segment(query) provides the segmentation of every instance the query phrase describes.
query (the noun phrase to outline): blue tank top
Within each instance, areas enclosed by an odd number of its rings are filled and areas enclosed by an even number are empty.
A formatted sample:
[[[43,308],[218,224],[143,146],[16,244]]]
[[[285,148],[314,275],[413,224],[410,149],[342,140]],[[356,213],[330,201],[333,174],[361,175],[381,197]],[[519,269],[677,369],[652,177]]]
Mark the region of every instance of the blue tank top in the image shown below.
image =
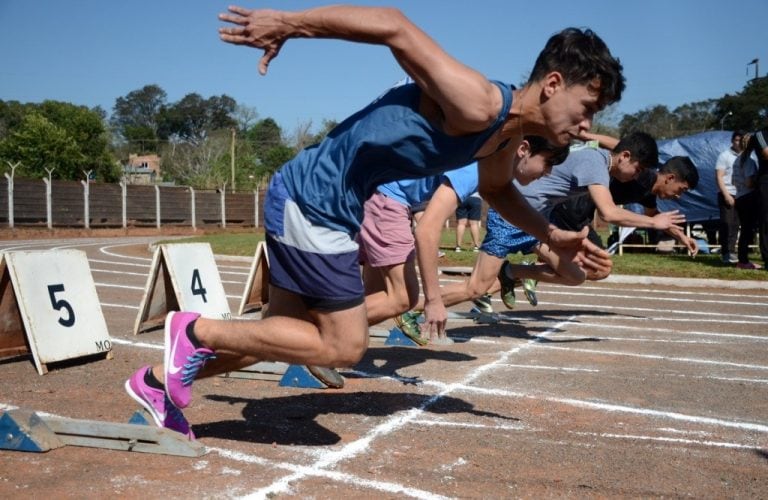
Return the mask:
[[[512,86],[494,81],[502,92],[503,104],[495,121],[488,129],[474,134],[451,137],[435,127],[418,112],[421,89],[413,83],[393,87],[376,100],[338,125],[321,143],[306,148],[280,169],[287,191],[309,221],[317,225],[354,234],[358,232],[363,216],[363,204],[374,192],[379,185],[398,180],[418,178],[435,175],[466,165],[475,160],[478,151],[503,123],[512,105]]]

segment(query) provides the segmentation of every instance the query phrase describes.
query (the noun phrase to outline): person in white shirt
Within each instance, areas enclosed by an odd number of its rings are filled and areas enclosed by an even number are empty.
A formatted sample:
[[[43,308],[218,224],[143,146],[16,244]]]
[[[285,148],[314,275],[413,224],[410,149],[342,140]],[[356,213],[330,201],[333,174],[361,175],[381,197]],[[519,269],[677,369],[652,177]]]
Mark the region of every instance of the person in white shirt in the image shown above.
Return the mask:
[[[720,216],[719,241],[721,248],[721,257],[723,262],[733,264],[738,262],[736,255],[736,246],[740,223],[738,213],[736,209],[736,188],[732,182],[734,163],[742,151],[741,140],[744,134],[740,131],[734,131],[731,138],[731,146],[720,154],[715,165],[718,190],[717,198]]]

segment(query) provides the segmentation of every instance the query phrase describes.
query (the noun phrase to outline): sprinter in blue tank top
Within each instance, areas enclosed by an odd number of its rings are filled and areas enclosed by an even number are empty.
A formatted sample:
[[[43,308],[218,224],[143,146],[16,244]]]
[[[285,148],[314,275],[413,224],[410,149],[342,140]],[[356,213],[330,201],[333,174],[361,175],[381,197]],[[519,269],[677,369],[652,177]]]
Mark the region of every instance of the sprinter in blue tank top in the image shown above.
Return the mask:
[[[334,367],[351,366],[358,362],[368,346],[368,327],[354,237],[362,216],[362,205],[379,184],[399,179],[431,176],[478,160],[479,193],[506,219],[569,258],[582,246],[585,234],[558,230],[532,209],[512,185],[511,160],[523,134],[544,136],[554,145],[564,145],[591,125],[594,113],[620,98],[624,85],[621,65],[593,31],[569,28],[551,37],[535,64],[529,82],[520,90],[492,81],[450,56],[431,38],[396,9],[337,5],[300,11],[252,10],[234,6],[218,17],[228,25],[219,29],[222,41],[264,50],[258,69],[262,75],[290,38],[328,38],[386,46],[415,83],[396,87],[344,121],[319,145],[306,149],[285,165],[270,186],[265,211],[271,277],[269,316],[259,321],[215,321],[190,313],[171,313],[166,319],[166,353],[163,365],[138,370],[127,383],[134,398],[157,415],[157,425],[170,425],[164,415],[173,413],[173,422],[184,421],[180,413],[163,402],[162,387],[176,409],[189,405],[193,380],[265,360]],[[191,434],[187,424],[173,424],[178,430]],[[215,353],[217,358],[201,368]]]

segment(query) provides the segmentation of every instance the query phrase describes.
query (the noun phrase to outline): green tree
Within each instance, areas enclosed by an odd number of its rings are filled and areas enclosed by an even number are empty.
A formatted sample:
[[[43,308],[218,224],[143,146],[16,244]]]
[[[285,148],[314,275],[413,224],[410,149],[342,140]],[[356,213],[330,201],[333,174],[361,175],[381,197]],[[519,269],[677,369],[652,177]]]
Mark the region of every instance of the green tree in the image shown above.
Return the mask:
[[[13,163],[22,162],[18,174],[36,177],[47,176],[45,168],[55,168],[53,177],[65,179],[79,179],[83,177],[82,170],[93,170],[100,180],[113,181],[119,178],[120,171],[109,150],[109,143],[103,117],[103,110],[96,108],[92,109],[58,101],[46,101],[40,104],[24,104],[14,103],[4,106],[0,105],[0,121],[6,124],[7,129],[0,141],[0,157]]]
[[[741,129],[749,132],[765,126],[768,122],[768,77],[761,77],[748,82],[739,94],[731,95],[727,94],[718,101],[714,114],[718,122],[723,119],[724,127],[731,130]]]
[[[166,104],[167,94],[160,86],[153,84],[131,92],[125,96],[116,98],[110,122],[121,137],[132,145],[132,151],[149,152],[158,152],[158,117]]]
[[[55,168],[54,176],[63,179],[72,179],[83,176],[82,170],[85,166],[85,156],[81,152],[75,140],[62,128],[54,124],[38,112],[30,112],[25,115],[21,122],[7,137],[0,145],[0,155],[3,159],[12,163],[21,162],[20,167],[15,171],[18,176],[39,178],[47,175],[45,169]]]
[[[246,139],[250,142],[254,152],[259,158],[265,155],[267,151],[274,147],[279,146],[283,144],[282,135],[282,131],[279,125],[271,118],[267,118],[259,121],[246,132]]]
[[[225,95],[213,97],[206,99],[195,93],[190,93],[176,103],[164,108],[159,112],[158,121],[159,125],[158,136],[161,140],[172,140],[200,144],[210,132],[236,127],[237,123],[233,117],[236,109],[236,102],[232,98]]]

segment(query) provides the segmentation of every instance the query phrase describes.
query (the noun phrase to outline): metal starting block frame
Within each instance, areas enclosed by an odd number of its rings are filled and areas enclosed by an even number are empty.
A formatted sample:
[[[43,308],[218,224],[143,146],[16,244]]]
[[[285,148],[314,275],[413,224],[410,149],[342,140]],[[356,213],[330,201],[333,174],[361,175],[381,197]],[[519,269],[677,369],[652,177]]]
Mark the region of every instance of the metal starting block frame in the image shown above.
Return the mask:
[[[285,387],[324,389],[330,387],[310,373],[306,366],[301,365],[289,364],[281,362],[261,362],[235,371],[230,372],[220,375],[223,377],[230,378],[277,381],[279,386]]]
[[[448,314],[448,319],[463,320],[469,319],[479,324],[498,324],[500,321],[500,317],[498,313],[487,313],[479,311],[473,309],[466,313],[449,311]]]
[[[116,450],[190,457],[199,457],[206,453],[204,445],[172,430],[160,428],[149,424],[144,418],[144,424],[136,423],[115,423],[42,416],[33,411],[18,409],[5,412],[0,417],[0,449],[33,452],[44,452],[68,445]]]

